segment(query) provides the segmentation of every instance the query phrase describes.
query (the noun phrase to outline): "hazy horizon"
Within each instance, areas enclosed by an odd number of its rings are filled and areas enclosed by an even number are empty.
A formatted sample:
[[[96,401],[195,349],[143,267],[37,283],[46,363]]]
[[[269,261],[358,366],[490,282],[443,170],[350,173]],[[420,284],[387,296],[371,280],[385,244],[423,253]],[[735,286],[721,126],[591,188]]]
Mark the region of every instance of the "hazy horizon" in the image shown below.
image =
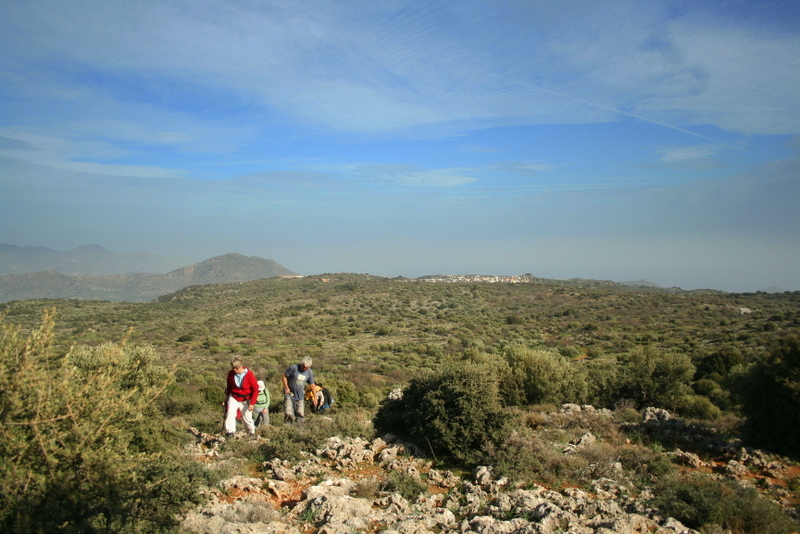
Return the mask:
[[[590,278],[578,276],[572,277],[544,276],[540,274],[527,272],[464,272],[460,271],[446,272],[428,272],[411,276],[380,274],[363,271],[338,271],[300,272],[289,268],[282,262],[274,258],[261,257],[261,259],[271,260],[301,276],[315,276],[323,274],[337,274],[342,273],[357,274],[393,278],[402,277],[413,279],[429,276],[447,276],[451,275],[460,276],[520,276],[529,275],[539,278],[557,281],[566,281],[576,279],[581,279],[616,282],[620,284],[642,282],[649,284],[655,284],[660,287],[665,288],[678,287],[683,290],[704,289],[728,291],[720,288],[707,287],[687,288],[676,286],[665,286],[658,281],[645,278],[627,279],[623,280]],[[49,250],[61,253],[68,253],[86,247],[94,247],[98,246],[113,254],[133,255],[139,253],[156,254],[151,251],[142,249],[134,252],[122,253],[97,244],[83,245],[67,250],[61,250],[45,247]],[[241,254],[233,250],[224,254],[201,259],[193,258],[179,258],[160,255],[156,256],[169,260],[186,260],[177,269],[198,264],[213,258],[233,254]],[[738,292],[777,291],[783,292],[792,290],[774,286],[770,286],[752,290]],[[40,248],[43,246],[29,245],[22,246],[0,243],[0,246],[13,246],[21,248]],[[161,275],[167,272],[160,272]]]
[[[750,292],[775,287],[800,290],[800,4],[792,1],[699,2],[638,0],[548,2],[422,1],[395,0],[316,3],[202,0],[189,4],[175,0],[57,2],[44,0],[0,4],[0,242],[64,251],[92,243],[122,254],[145,250],[165,256],[202,260],[232,252],[271,259],[300,274],[356,272],[413,278],[428,274],[530,274],[552,279],[650,280],[664,287]]]

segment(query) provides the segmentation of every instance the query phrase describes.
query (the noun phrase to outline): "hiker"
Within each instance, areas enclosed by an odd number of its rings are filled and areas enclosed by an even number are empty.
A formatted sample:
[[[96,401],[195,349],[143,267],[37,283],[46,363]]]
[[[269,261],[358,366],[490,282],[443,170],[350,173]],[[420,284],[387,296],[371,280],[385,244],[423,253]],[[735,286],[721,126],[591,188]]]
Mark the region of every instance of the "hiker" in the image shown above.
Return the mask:
[[[308,385],[305,391],[305,401],[309,402],[312,413],[316,413],[317,407],[317,395],[318,389],[316,385]]]
[[[306,385],[310,385],[314,384],[314,377],[311,369],[312,363],[312,358],[306,355],[300,363],[291,365],[282,376],[284,391],[285,423],[291,423],[296,422],[302,424],[304,421],[304,395]]]
[[[257,428],[262,425],[266,426],[270,426],[269,414],[270,394],[263,381],[257,381],[259,392],[254,410],[255,417],[254,424]]]
[[[241,412],[243,424],[250,436],[255,436],[255,427],[253,419],[253,414],[259,393],[257,380],[253,372],[244,367],[239,357],[234,357],[231,362],[231,369],[228,373],[225,395],[225,419],[224,426],[226,437],[233,437],[236,431],[237,412]]]
[[[316,413],[322,414],[326,411],[331,408],[331,405],[335,402],[330,392],[321,382],[316,385]]]

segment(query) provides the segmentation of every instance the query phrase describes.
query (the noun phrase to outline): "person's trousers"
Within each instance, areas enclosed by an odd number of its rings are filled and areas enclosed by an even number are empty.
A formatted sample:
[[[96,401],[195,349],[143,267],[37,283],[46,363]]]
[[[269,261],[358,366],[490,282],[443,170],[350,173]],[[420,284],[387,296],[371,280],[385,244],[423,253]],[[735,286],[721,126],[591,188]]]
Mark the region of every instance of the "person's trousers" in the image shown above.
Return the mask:
[[[258,427],[262,425],[269,426],[270,424],[269,409],[266,407],[260,410],[256,408],[253,413],[255,414],[254,421],[255,426]]]
[[[255,427],[253,419],[253,412],[249,410],[249,401],[238,401],[232,395],[228,399],[225,422],[225,433],[235,433],[236,429],[236,419],[237,411],[241,411],[243,424],[249,434],[255,434]]]
[[[305,402],[303,399],[297,400],[290,394],[284,394],[285,422],[296,422],[300,423],[304,421],[304,412]]]

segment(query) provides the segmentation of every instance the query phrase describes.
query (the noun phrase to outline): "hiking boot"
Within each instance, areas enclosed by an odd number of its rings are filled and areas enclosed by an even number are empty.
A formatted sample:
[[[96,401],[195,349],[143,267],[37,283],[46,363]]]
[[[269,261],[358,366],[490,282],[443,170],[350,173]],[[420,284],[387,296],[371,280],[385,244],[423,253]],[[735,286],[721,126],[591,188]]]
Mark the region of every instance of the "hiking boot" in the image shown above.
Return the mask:
[[[232,432],[227,432],[225,435],[226,438],[234,438],[235,434]]]

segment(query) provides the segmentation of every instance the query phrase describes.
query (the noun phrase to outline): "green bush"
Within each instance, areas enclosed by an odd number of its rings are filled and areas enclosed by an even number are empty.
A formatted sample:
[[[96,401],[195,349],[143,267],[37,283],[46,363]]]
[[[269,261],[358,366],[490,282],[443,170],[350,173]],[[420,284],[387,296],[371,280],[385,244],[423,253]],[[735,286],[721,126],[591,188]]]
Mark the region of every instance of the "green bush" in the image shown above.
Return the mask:
[[[520,325],[525,323],[524,319],[518,315],[510,315],[506,317],[506,323],[509,325]]]
[[[409,502],[414,502],[422,494],[428,491],[427,485],[418,478],[403,472],[397,471],[392,471],[386,480],[381,484],[381,488],[385,491],[394,492],[398,493]]]
[[[721,410],[706,397],[699,395],[685,395],[677,399],[676,406],[678,413],[683,417],[699,419],[710,421],[718,419],[721,415]]]
[[[715,380],[707,378],[703,378],[695,382],[692,387],[697,394],[706,397],[716,406],[722,410],[731,411],[734,407],[731,393]],[[727,376],[725,382],[730,382]]]
[[[562,450],[564,446],[559,446],[527,429],[520,429],[509,436],[507,440],[493,451],[490,462],[495,468],[498,476],[505,476],[515,483],[524,484],[534,481],[552,486],[558,486],[565,483],[576,484],[588,462],[578,455],[565,455]]]
[[[747,417],[746,428],[749,439],[756,445],[783,454],[800,458],[800,336],[791,336],[776,343],[766,357],[753,365],[744,373],[739,381],[739,390],[743,414]]]
[[[585,375],[588,389],[587,394],[587,403],[599,407],[612,408],[619,399],[617,392],[618,370],[619,365],[615,357],[611,357],[601,356],[580,364]]]
[[[45,311],[41,325],[23,338],[18,328],[3,323],[0,327],[0,474],[0,532],[98,532],[111,533],[167,531],[176,526],[179,514],[200,501],[199,487],[209,482],[204,471],[194,464],[184,462],[175,445],[176,433],[169,428],[153,405],[169,383],[169,373],[154,364],[155,354],[152,347],[129,347],[123,344],[105,344],[95,348],[80,347],[61,358],[56,358],[51,348],[55,309]]]
[[[621,356],[618,383],[619,398],[631,399],[640,408],[651,406],[660,407],[675,411],[679,398],[684,395],[695,372],[695,368],[686,354],[670,352],[663,352],[651,346],[637,347]]]
[[[651,503],[664,514],[676,518],[690,528],[697,529],[714,525],[729,529],[735,534],[783,534],[797,531],[800,526],[783,513],[778,505],[760,497],[753,488],[745,489],[734,481],[714,479],[702,474],[664,476],[654,488],[655,499]]]
[[[311,417],[304,427],[289,425],[276,426],[272,425],[267,428],[266,433],[267,441],[259,445],[253,457],[255,461],[262,462],[269,461],[275,458],[292,461],[299,461],[303,459],[302,451],[313,452],[321,447],[329,433],[321,431],[320,424]]]
[[[573,364],[564,356],[556,350],[540,349],[532,349],[519,345],[511,345],[504,350],[503,355],[509,364],[510,372],[504,383],[504,389],[509,395],[508,403],[522,405],[550,403],[559,405],[566,402],[584,403],[587,395],[588,384],[580,366]]]
[[[696,366],[695,379],[709,378],[718,381],[727,375],[734,366],[743,364],[745,360],[741,354],[736,348],[726,347],[716,352],[708,355],[699,360]]]
[[[463,363],[411,381],[400,400],[384,400],[374,419],[375,429],[381,433],[394,433],[406,438],[436,455],[450,457],[454,460],[468,464],[477,464],[485,459],[487,450],[500,445],[508,434],[508,415],[500,401],[498,376],[492,372],[492,366]]]

